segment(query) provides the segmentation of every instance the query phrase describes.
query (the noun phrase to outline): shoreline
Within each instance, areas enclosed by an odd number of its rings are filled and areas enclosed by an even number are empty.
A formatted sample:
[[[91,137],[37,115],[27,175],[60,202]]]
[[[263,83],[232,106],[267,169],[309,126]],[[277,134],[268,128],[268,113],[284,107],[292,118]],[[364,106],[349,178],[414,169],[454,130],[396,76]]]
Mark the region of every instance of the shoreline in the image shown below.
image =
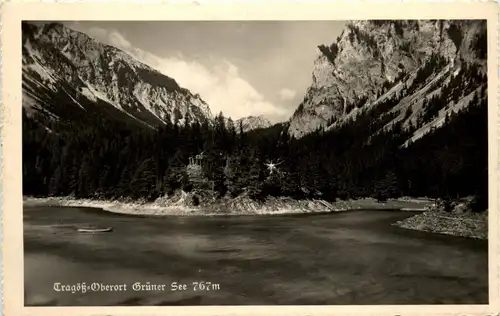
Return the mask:
[[[261,216],[284,215],[317,214],[363,210],[393,210],[419,213],[390,225],[404,229],[476,239],[488,239],[488,226],[487,213],[477,214],[468,212],[462,213],[448,213],[430,209],[434,204],[430,199],[422,198],[402,198],[379,202],[371,198],[344,201],[338,200],[332,203],[321,200],[294,200],[290,198],[269,198],[263,202],[256,202],[244,197],[239,197],[232,199],[223,199],[215,203],[209,203],[199,206],[193,206],[188,203],[188,194],[182,191],[175,196],[160,198],[153,202],[121,200],[78,199],[67,197],[23,197],[23,206],[59,206],[92,208],[117,214],[136,216],[231,216]]]
[[[426,199],[390,200],[386,202],[378,202],[370,198],[343,201],[339,200],[333,203],[322,200],[295,200],[288,198],[270,198],[263,202],[257,202],[244,198],[236,198],[206,205],[196,206],[186,205],[186,195],[183,191],[180,198],[160,198],[153,202],[118,200],[78,199],[67,197],[37,197],[23,196],[23,206],[40,206],[44,205],[53,206],[84,207],[94,208],[118,214],[144,216],[226,216],[263,215],[276,215],[326,213],[368,209],[379,210],[395,210],[415,212],[422,212],[426,210],[425,206],[433,203]]]
[[[69,197],[35,197],[23,196],[23,206],[59,206],[92,208],[117,214],[136,216],[232,216],[261,216],[284,215],[317,214],[363,210],[395,210],[419,213],[390,225],[404,229],[476,239],[488,239],[488,221],[487,212],[477,214],[468,212],[462,213],[449,213],[430,209],[435,204],[428,198],[402,198],[379,202],[371,198],[365,198],[354,200],[338,200],[332,203],[321,200],[294,200],[290,198],[269,198],[263,202],[256,202],[244,197],[239,197],[232,199],[223,199],[217,202],[196,206],[189,205],[188,194],[182,191],[175,196],[160,198],[153,202],[121,200],[76,199]]]

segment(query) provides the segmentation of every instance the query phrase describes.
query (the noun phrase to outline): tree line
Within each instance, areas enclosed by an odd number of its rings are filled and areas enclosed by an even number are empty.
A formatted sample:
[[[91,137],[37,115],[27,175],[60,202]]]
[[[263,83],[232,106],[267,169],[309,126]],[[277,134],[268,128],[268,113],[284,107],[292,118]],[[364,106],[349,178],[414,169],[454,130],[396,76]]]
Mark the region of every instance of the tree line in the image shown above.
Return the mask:
[[[238,133],[238,126],[229,126],[221,113],[212,125],[207,122],[187,126],[167,125],[155,130],[132,130],[118,123],[98,121],[91,125],[52,123],[45,127],[23,111],[23,191],[25,195],[46,196],[72,196],[80,198],[116,198],[123,197],[153,199],[180,189],[190,190],[192,186],[185,172],[189,157],[201,152],[205,153],[203,172],[214,184],[213,188],[219,196],[247,194],[256,200],[270,196],[290,196],[298,199],[316,197],[330,200],[372,196],[381,200],[403,196],[454,197],[473,195],[480,197],[484,204],[487,199],[487,107],[486,98],[481,99],[476,96],[470,106],[447,119],[445,126],[414,142],[405,149],[400,145],[411,136],[407,130],[390,130],[376,134],[369,142],[365,141],[373,129],[370,118],[353,120],[339,128],[329,131],[318,131],[299,139],[288,136],[286,124],[277,124],[271,128]],[[276,172],[270,174],[265,165],[269,161],[282,161]]]

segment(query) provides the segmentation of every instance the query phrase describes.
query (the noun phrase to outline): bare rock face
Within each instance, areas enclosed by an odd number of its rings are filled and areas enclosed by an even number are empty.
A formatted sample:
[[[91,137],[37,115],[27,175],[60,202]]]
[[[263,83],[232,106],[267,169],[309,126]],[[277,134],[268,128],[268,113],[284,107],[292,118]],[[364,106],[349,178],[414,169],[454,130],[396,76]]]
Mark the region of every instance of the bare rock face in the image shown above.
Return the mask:
[[[212,115],[208,106],[200,97],[179,86],[175,80],[162,74],[148,66],[139,62],[126,53],[114,47],[100,43],[85,34],[72,30],[59,23],[39,24],[24,22],[23,28],[23,106],[30,112],[42,112],[53,117],[64,116],[64,110],[60,108],[60,103],[73,104],[71,108],[66,107],[67,111],[80,108],[87,111],[103,112],[116,117],[125,117],[152,126],[160,125],[167,122],[184,124],[211,119]]]
[[[453,68],[462,61],[469,61],[485,62],[485,58],[477,48],[477,40],[485,33],[486,23],[482,21],[443,21],[430,20],[422,21],[375,20],[371,21],[350,21],[335,42],[329,46],[320,45],[312,74],[312,85],[307,89],[304,99],[290,120],[289,132],[297,138],[318,129],[343,120],[356,108],[361,109],[378,101],[389,88],[400,82],[404,83],[434,55],[440,56]],[[433,73],[428,76],[437,75]]]
[[[249,116],[236,120],[234,124],[235,127],[237,132],[241,131],[240,130],[240,124],[244,133],[248,131],[257,129],[270,127],[272,125],[271,122],[264,117],[262,116]]]

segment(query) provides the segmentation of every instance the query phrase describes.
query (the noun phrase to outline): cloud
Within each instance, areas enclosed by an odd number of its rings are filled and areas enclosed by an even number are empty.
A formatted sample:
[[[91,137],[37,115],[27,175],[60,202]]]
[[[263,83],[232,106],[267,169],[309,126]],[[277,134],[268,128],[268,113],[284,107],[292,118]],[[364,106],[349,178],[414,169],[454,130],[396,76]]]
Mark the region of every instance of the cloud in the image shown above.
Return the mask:
[[[109,31],[95,27],[88,30],[90,35],[126,51],[142,62],[156,69],[162,73],[174,79],[183,87],[187,88],[193,93],[198,93],[209,105],[213,114],[218,114],[221,110],[225,116],[229,116],[235,119],[251,115],[263,115],[272,121],[287,117],[286,110],[277,106],[263,97],[250,83],[240,76],[239,69],[229,61],[221,59],[211,61],[210,65],[205,65],[194,60],[189,60],[184,57],[180,53],[176,56],[160,57],[151,53],[133,47],[127,39],[116,31]],[[288,89],[284,94],[289,98],[294,91]]]
[[[282,88],[279,92],[280,98],[284,101],[288,101],[293,99],[296,95],[296,91],[293,90],[288,88]]]
[[[91,27],[85,32],[89,35],[101,41],[109,41],[108,34],[111,33],[106,30],[98,27]],[[77,23],[73,23],[71,26],[78,28],[78,27],[80,24],[76,22]]]
[[[117,47],[121,47],[125,49],[130,48],[132,47],[129,41],[126,40],[122,35],[117,32],[111,32],[109,35],[110,41],[112,45]]]
[[[88,30],[89,35],[93,36],[99,40],[105,41],[110,44],[116,47],[123,49],[129,49],[132,47],[130,42],[123,37],[119,32],[115,31],[110,31],[97,27],[93,27]]]

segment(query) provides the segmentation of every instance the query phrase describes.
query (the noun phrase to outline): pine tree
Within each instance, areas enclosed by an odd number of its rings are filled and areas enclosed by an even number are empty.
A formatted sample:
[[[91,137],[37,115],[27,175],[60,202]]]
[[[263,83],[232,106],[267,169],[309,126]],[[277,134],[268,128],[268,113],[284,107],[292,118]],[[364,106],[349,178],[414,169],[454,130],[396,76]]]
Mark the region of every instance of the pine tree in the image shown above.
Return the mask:
[[[234,155],[227,158],[226,165],[224,169],[225,180],[224,184],[227,188],[229,192],[232,196],[237,196],[243,192],[244,184],[245,180],[243,171],[243,167],[241,164],[241,160],[240,155]]]
[[[154,192],[153,188],[156,182],[156,171],[154,168],[154,162],[152,158],[147,159],[140,164],[133,175],[129,186],[132,194],[135,198],[139,198],[144,197],[148,199],[154,197],[153,192]]]
[[[257,199],[261,199],[263,196],[263,173],[262,164],[257,152],[254,151],[250,157],[250,165],[248,171],[247,178],[246,176],[247,181],[246,186],[248,191],[248,195],[253,198]]]
[[[57,166],[53,175],[51,179],[50,178],[49,191],[49,195],[54,196],[58,196],[61,192],[62,186],[61,188],[62,182],[62,170],[61,165]]]

